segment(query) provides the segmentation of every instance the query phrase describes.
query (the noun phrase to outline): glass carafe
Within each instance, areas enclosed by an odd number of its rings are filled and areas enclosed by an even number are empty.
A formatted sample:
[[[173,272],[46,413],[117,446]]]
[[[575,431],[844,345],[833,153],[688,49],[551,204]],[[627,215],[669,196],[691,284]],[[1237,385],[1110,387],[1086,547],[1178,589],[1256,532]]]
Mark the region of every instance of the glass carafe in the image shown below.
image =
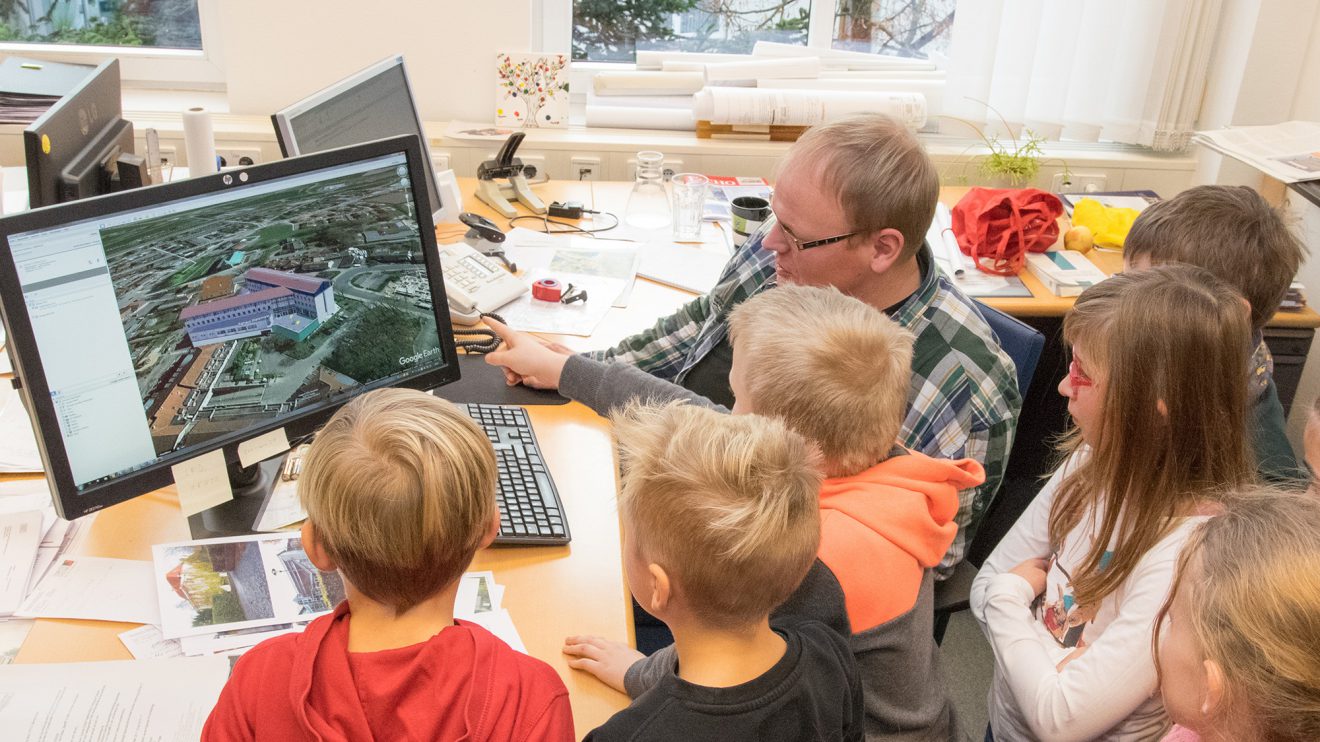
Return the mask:
[[[625,221],[628,225],[639,229],[650,230],[668,229],[671,222],[671,208],[663,177],[663,154],[655,151],[643,151],[637,153],[637,164],[636,179],[627,203],[625,213]]]

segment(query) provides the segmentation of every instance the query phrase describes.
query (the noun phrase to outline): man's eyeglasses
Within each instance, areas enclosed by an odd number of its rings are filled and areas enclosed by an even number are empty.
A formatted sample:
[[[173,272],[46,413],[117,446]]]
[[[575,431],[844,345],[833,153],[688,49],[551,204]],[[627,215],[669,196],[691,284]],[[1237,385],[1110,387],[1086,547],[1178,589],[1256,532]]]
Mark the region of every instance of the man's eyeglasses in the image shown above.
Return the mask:
[[[862,231],[854,231],[839,235],[815,240],[804,241],[799,238],[780,221],[775,216],[777,225],[783,232],[793,246],[800,251],[836,243],[840,242],[862,233]],[[772,209],[771,215],[774,216]]]

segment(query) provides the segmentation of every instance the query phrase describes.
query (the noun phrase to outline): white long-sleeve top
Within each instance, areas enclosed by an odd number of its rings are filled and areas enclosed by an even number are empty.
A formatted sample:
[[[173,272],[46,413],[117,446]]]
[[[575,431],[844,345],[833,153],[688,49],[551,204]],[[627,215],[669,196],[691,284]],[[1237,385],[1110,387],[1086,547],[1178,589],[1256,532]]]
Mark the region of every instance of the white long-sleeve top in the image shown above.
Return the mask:
[[[1052,555],[1048,534],[1048,519],[1054,496],[1063,478],[1075,468],[1086,451],[1079,451],[1052,477],[986,561],[972,585],[969,605],[993,649],[997,664],[989,697],[989,719],[997,740],[1087,740],[1130,741],[1159,739],[1170,725],[1158,695],[1151,639],[1155,618],[1170,589],[1177,558],[1191,529],[1207,518],[1200,516],[1181,518],[1173,531],[1147,552],[1123,584],[1091,610],[1074,605],[1069,575],[1081,564],[1093,544],[1101,511],[1088,511]],[[1044,596],[1038,605],[1027,580],[1008,571],[1031,558],[1051,558]],[[1055,667],[1079,646],[1079,640],[1088,648],[1060,671]]]

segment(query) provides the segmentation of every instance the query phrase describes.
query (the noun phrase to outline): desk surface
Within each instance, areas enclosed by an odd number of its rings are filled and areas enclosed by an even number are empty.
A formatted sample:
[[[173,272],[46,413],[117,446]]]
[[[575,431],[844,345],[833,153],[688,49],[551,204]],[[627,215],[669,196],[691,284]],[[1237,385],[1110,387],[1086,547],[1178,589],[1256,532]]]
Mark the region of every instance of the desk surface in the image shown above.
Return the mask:
[[[579,404],[529,407],[529,414],[567,508],[574,540],[570,546],[485,550],[478,555],[472,569],[491,569],[508,589],[504,600],[530,653],[554,666],[569,688],[579,737],[628,703],[626,697],[611,690],[588,675],[569,669],[560,651],[564,636],[581,632],[632,640],[631,610],[621,568],[614,455],[608,423]],[[189,534],[171,487],[100,512],[81,551],[85,555],[150,560],[152,544],[188,539]],[[38,620],[19,653],[18,662],[65,662],[132,658],[116,636],[134,624],[64,620]],[[606,346],[648,326],[692,298],[692,294],[644,280],[637,281],[628,309],[611,311],[590,338],[560,336],[558,340],[579,351]],[[591,208],[622,214],[630,183],[556,181],[537,188],[544,200],[580,200]],[[1032,275],[1021,276],[1035,296],[1030,299],[990,299],[988,304],[1020,316],[1062,316],[1074,300],[1051,296]],[[1310,309],[1300,313],[1280,313],[1273,324],[1297,327],[1320,327],[1320,316]],[[473,197],[474,180],[460,179],[467,209],[488,216],[504,227],[508,223]],[[1096,262],[1109,273],[1121,267],[1120,254],[1092,253]],[[437,226],[441,242],[452,242],[461,236],[461,225],[450,223]],[[966,189],[944,188],[941,198],[953,204]]]
[[[626,182],[552,181],[536,189],[546,203],[552,200],[577,200],[594,209],[608,211],[622,215],[631,184]],[[1061,317],[1071,309],[1076,297],[1058,297],[1049,292],[1030,271],[1025,270],[1018,276],[1032,293],[1033,297],[988,297],[980,300],[986,304],[1017,317]],[[627,336],[629,332],[619,333],[619,328],[625,326],[635,331],[651,326],[649,320],[659,315],[637,312],[631,304],[626,312],[612,312],[599,330],[587,343],[569,341],[564,344],[574,348],[595,348]],[[1279,311],[1269,324],[1273,327],[1320,328],[1320,313],[1307,306],[1300,311]],[[475,178],[459,178],[464,194],[464,208],[488,217],[504,228],[509,222],[473,196]],[[1122,253],[1094,250],[1087,257],[1108,274],[1122,270]],[[667,293],[651,297],[667,304],[679,304],[693,295],[674,289],[657,286]],[[968,187],[942,187],[940,200],[952,207],[968,191]],[[453,235],[462,225],[452,223],[439,226],[438,232]],[[1068,225],[1065,217],[1059,240]],[[638,286],[655,284],[639,280]],[[677,299],[669,298],[667,294],[678,295]],[[647,320],[638,325],[637,318]],[[458,239],[451,236],[447,241]]]

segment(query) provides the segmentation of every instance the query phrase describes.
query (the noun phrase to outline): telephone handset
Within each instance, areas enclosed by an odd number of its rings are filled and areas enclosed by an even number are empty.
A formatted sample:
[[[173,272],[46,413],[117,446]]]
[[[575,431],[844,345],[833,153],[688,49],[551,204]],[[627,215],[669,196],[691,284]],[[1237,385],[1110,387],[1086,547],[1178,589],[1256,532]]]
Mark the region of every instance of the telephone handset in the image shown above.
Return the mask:
[[[492,312],[529,291],[528,286],[520,279],[508,272],[498,263],[464,243],[439,244],[439,255],[443,273],[451,319],[454,324],[471,325],[477,323],[482,313]]]

